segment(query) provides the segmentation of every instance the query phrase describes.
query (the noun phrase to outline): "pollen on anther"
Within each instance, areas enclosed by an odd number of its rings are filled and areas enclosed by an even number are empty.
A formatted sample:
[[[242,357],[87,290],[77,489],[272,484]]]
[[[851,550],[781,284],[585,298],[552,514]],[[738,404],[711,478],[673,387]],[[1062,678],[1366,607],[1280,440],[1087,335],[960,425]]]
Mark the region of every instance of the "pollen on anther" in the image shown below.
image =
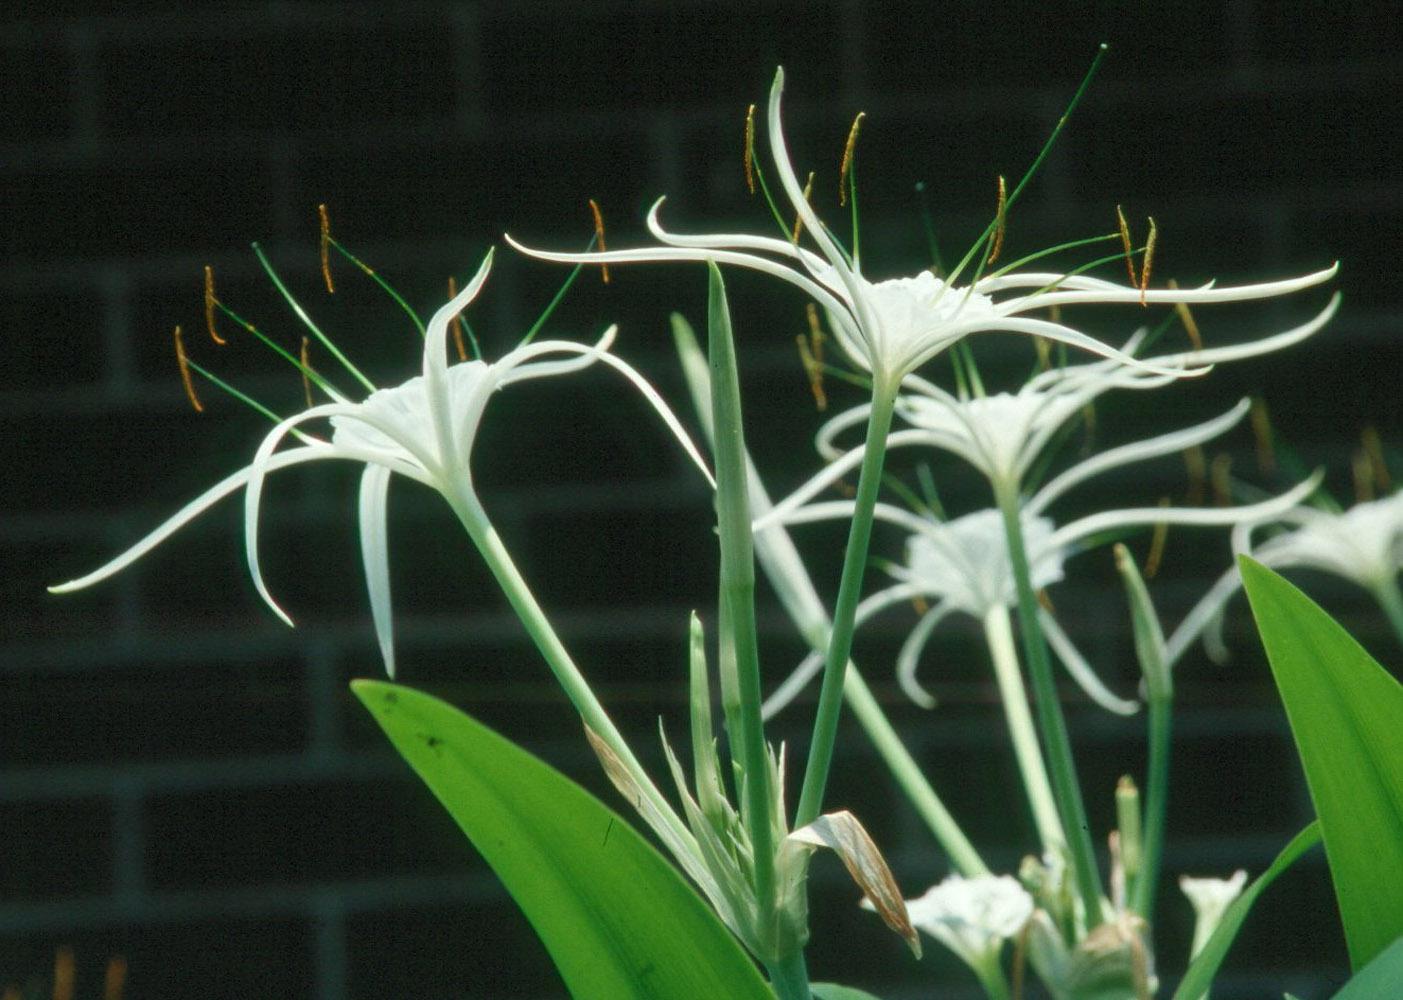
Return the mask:
[[[1368,456],[1363,450],[1355,452],[1352,458],[1351,467],[1356,503],[1366,503],[1375,500],[1373,476],[1371,464]]]
[[[1133,251],[1129,227],[1121,206],[1117,204],[1116,209],[1119,233],[1121,238],[1130,284],[1138,287],[1138,281],[1133,260]]]
[[[122,956],[115,956],[109,959],[104,976],[103,1000],[121,1000],[127,972],[127,962]]]
[[[75,972],[75,959],[73,949],[64,945],[57,950],[55,959],[54,978],[52,993],[53,1000],[72,1000],[74,994]]]
[[[597,248],[599,252],[605,252],[607,248],[605,241],[605,233],[601,210],[594,199],[588,199],[594,223]],[[611,281],[607,265],[601,265],[601,274],[603,283],[607,284]]]
[[[1183,452],[1188,485],[1186,492],[1185,501],[1188,506],[1197,506],[1203,502],[1207,475],[1207,460],[1201,446],[1196,445]]]
[[[815,173],[811,171],[808,176],[802,195],[805,203],[810,203],[815,181]],[[797,243],[802,232],[803,226],[802,216],[796,213],[794,225],[791,234],[791,242]]]
[[[1154,254],[1157,242],[1157,228],[1153,217],[1149,217],[1149,232],[1142,262],[1139,286],[1141,294],[1140,303],[1143,307],[1147,305],[1145,294],[1149,284],[1153,263]]]
[[[215,295],[213,275],[211,266],[207,265],[204,268],[204,307],[207,330],[214,343],[223,347],[227,342],[217,331],[215,321],[215,312],[218,301]]]
[[[182,383],[187,397],[193,408],[198,413],[202,413],[204,408],[195,391],[187,357],[184,346],[181,327],[176,324],[173,334],[173,340]]]
[[[466,362],[468,358],[463,333],[463,322],[461,314],[455,314],[450,325],[454,340],[455,347],[460,362]],[[453,276],[449,275],[447,282],[448,297],[450,301],[456,299],[458,292],[457,283]]]
[[[335,290],[333,281],[329,266],[329,256],[330,230],[329,217],[326,205],[323,203],[318,205],[319,224],[320,228],[319,249],[321,270],[328,294],[334,294]]]
[[[755,104],[750,104],[747,111],[745,125],[744,156],[744,173],[748,191],[752,196],[756,191],[756,187],[753,162],[754,152],[754,124]]]
[[[1365,427],[1361,433],[1361,442],[1364,452],[1368,456],[1375,485],[1382,493],[1390,493],[1392,489],[1392,483],[1384,456],[1380,437],[1376,428],[1371,425]]]
[[[1276,463],[1273,442],[1273,436],[1268,409],[1264,401],[1259,397],[1252,400],[1250,415],[1251,426],[1254,438],[1258,468],[1261,473],[1270,476],[1276,472]]]
[[[822,361],[816,356],[810,345],[810,339],[799,333],[795,338],[802,366],[808,379],[811,391],[814,397],[817,409],[821,411],[826,410],[827,404],[826,394],[823,383],[823,370]]]
[[[1007,201],[1006,180],[1002,174],[998,178],[998,195],[995,224],[995,229],[991,239],[991,244],[986,264],[993,264],[999,257],[1003,247],[1006,230],[1007,212]]]
[[[1173,305],[1195,351],[1203,351],[1203,341],[1198,327],[1187,304],[1180,302]],[[1167,283],[1170,289],[1177,290],[1179,286],[1175,280],[1171,278]]]
[[[840,205],[846,205],[848,194],[848,181],[852,166],[856,143],[858,138],[861,124],[865,116],[865,112],[859,112],[854,119],[846,141],[840,167],[839,184],[839,197]]]
[[[309,409],[313,406],[313,399],[309,374],[311,370],[309,354],[309,338],[305,335],[301,338],[300,357],[300,368],[306,404]]]
[[[1209,470],[1209,478],[1213,491],[1215,501],[1218,506],[1224,507],[1231,506],[1232,500],[1232,494],[1230,473],[1232,462],[1231,456],[1226,453],[1221,453],[1212,460]]]
[[[1157,574],[1161,566],[1166,546],[1169,525],[1167,521],[1161,521],[1155,524],[1149,551],[1147,555],[1143,570],[1144,579],[1153,579]],[[1170,502],[1168,497],[1162,497],[1159,503],[1159,507],[1168,507]]]

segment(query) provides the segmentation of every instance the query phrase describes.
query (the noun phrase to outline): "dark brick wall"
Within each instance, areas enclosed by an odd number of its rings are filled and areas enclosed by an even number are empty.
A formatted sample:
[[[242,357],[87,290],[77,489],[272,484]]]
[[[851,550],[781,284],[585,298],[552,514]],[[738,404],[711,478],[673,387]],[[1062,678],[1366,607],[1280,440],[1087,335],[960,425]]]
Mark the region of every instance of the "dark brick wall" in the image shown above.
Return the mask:
[[[261,607],[242,568],[241,511],[230,503],[108,585],[60,600],[42,586],[86,570],[245,459],[261,432],[260,418],[205,387],[206,414],[189,412],[170,353],[170,327],[183,323],[194,356],[282,412],[300,406],[301,384],[245,336],[218,351],[201,334],[201,266],[214,265],[222,298],[269,333],[295,344],[300,330],[246,248],[257,238],[313,313],[382,385],[413,373],[418,339],[392,303],[342,261],[334,299],[316,275],[316,203],[329,203],[336,233],[427,313],[506,228],[528,241],[570,246],[588,238],[587,197],[603,205],[615,246],[639,239],[646,204],[667,192],[674,224],[764,228],[764,212],[745,198],[739,155],[741,113],[785,63],[790,144],[831,185],[851,114],[868,111],[862,149],[867,259],[875,273],[911,271],[922,262],[911,184],[927,181],[948,248],[972,238],[992,207],[995,173],[1017,174],[1056,121],[1099,40],[1113,43],[1102,75],[1013,219],[1015,251],[1110,228],[1116,203],[1161,224],[1160,274],[1185,281],[1279,276],[1341,260],[1342,315],[1308,348],[1147,399],[1117,400],[1101,414],[1108,440],[1219,411],[1241,392],[1265,392],[1284,434],[1347,491],[1346,448],[1366,421],[1399,442],[1397,259],[1403,219],[1398,21],[1383,5],[1207,4],[566,3],[168,5],[10,8],[0,23],[0,330],[0,405],[6,469],[0,509],[0,984],[43,972],[60,943],[77,949],[80,995],[94,996],[108,954],[127,956],[132,997],[550,997],[561,993],[544,953],[491,876],[350,700],[344,682],[379,672],[358,563],[352,472],[325,468],[277,477],[268,498],[263,549],[270,583],[300,623],[290,632]],[[508,393],[495,400],[475,458],[484,498],[564,636],[650,761],[659,711],[681,726],[684,613],[712,602],[708,502],[685,462],[614,382],[593,376]],[[403,679],[446,695],[604,793],[572,716],[438,499],[401,484],[394,490],[392,545]],[[1258,870],[1308,815],[1308,801],[1242,607],[1234,605],[1232,668],[1184,667],[1169,871]],[[953,629],[929,672],[946,706],[930,717],[902,704],[885,669],[908,623],[895,621],[862,637],[858,654],[951,804],[1000,864],[1014,865],[1030,830],[1008,820],[993,789],[1013,776],[974,635]],[[733,276],[755,449],[777,490],[800,480],[816,418],[790,347],[803,303],[748,275]],[[1324,996],[1344,961],[1320,859],[1291,874],[1250,923],[1221,996]],[[617,318],[623,352],[677,399],[665,319],[671,307],[701,318],[704,286],[697,269],[618,269],[608,289],[587,275],[552,327],[579,340]],[[816,866],[814,970],[896,997],[928,995],[932,978],[908,966],[832,865]],[[863,815],[914,893],[945,867],[854,729],[836,767],[832,800]],[[490,354],[509,348],[553,292],[562,272],[499,253],[499,268],[471,316]],[[1101,662],[1130,663],[1108,558],[1084,557],[1085,582],[1057,592],[1069,626]],[[1140,725],[1072,709],[1093,819],[1105,827],[1113,778],[1143,754]],[[1227,550],[1173,534],[1161,604],[1180,613]],[[1210,337],[1267,331],[1305,317],[1320,295],[1199,317]],[[1360,595],[1321,579],[1315,589],[1389,663],[1400,653]],[[1150,502],[1183,486],[1173,462],[1100,492]],[[763,613],[769,668],[777,678],[799,651],[773,607]],[[1181,969],[1188,909],[1169,893],[1164,971]],[[988,351],[993,378],[1023,366]],[[977,498],[950,464],[951,497]],[[1251,436],[1230,439],[1248,469]],[[803,738],[803,710],[781,732]]]

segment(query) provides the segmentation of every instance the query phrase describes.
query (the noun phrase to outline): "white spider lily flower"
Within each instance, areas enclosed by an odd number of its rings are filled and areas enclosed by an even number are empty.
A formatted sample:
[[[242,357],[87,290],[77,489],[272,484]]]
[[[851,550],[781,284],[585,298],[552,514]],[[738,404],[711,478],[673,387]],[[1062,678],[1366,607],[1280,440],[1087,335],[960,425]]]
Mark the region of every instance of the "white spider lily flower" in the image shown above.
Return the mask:
[[[935,447],[954,453],[978,469],[995,486],[1019,486],[1064,424],[1100,396],[1114,389],[1152,389],[1176,380],[1172,375],[1159,375],[1109,359],[1055,368],[1036,374],[1014,393],[1005,392],[961,398],[918,376],[909,376],[902,385],[909,390],[898,399],[896,412],[909,427],[888,435],[888,446],[917,445]],[[1183,369],[1220,364],[1263,355],[1297,344],[1323,328],[1338,310],[1340,297],[1337,292],[1322,311],[1306,323],[1273,335],[1238,344],[1146,358],[1144,363],[1157,369]],[[872,406],[865,404],[836,415],[822,425],[815,440],[821,456],[832,462],[842,457],[845,451],[835,441],[845,430],[864,427]],[[1121,348],[1123,353],[1134,356],[1149,332],[1142,327]]]
[[[994,609],[1017,607],[1017,593],[1001,512],[990,508],[942,522],[893,505],[878,503],[875,517],[909,531],[906,564],[888,569],[895,583],[866,597],[859,606],[857,621],[861,623],[887,607],[920,597],[935,602],[920,618],[897,657],[897,677],[904,691],[918,703],[930,707],[935,701],[916,681],[916,666],[930,636],[947,616],[960,611],[982,620]],[[1095,537],[1124,529],[1165,523],[1193,526],[1231,526],[1276,517],[1293,508],[1318,487],[1319,473],[1278,497],[1253,505],[1225,508],[1146,507],[1095,512],[1058,528],[1046,512],[1049,505],[1077,484],[1111,468],[1176,452],[1213,438],[1237,423],[1250,407],[1244,399],[1233,410],[1202,424],[1112,449],[1078,463],[1053,479],[1024,503],[1020,515],[1034,587],[1040,589],[1062,580],[1064,561],[1083,551]],[[1049,643],[1082,689],[1102,707],[1121,715],[1138,711],[1138,702],[1118,697],[1105,686],[1051,614],[1039,608],[1039,616]],[[758,531],[774,523],[794,524],[852,516],[853,501],[807,502],[818,492],[812,480],[755,524]],[[811,654],[766,702],[766,712],[773,715],[788,703],[821,666],[821,659]],[[833,465],[850,469],[853,456],[847,455]],[[834,479],[825,469],[823,486]]]
[[[911,923],[955,953],[982,979],[993,974],[1002,975],[999,966],[1000,953],[1004,943],[1018,935],[1033,916],[1034,902],[1030,894],[1012,877],[987,875],[971,877],[951,875],[919,897],[906,903]]]
[[[568,373],[602,362],[616,369],[638,388],[704,472],[703,460],[664,401],[630,365],[608,352],[617,329],[611,326],[593,346],[553,339],[518,347],[493,364],[477,360],[449,364],[447,358],[448,324],[479,294],[491,268],[490,250],[472,281],[433,316],[426,330],[421,373],[395,387],[375,390],[359,404],[340,396],[280,421],[264,438],[250,463],[204,492],[127,550],[85,576],[48,588],[52,593],[66,593],[89,587],[125,569],[222,499],[241,489],[245,490],[245,533],[247,566],[257,592],[285,624],[294,624],[268,591],[260,569],[257,540],[263,486],[267,473],[310,462],[335,459],[363,463],[358,510],[362,554],[377,640],[389,675],[395,673],[386,516],[388,485],[396,473],[440,492],[470,533],[493,531],[474,491],[469,459],[484,409],[495,391],[516,382]],[[301,424],[325,418],[333,427],[329,442],[300,431]],[[289,434],[296,434],[303,444],[280,452],[276,449]]]
[[[854,364],[871,373],[876,382],[892,385],[965,336],[985,332],[1009,332],[1039,336],[1101,355],[1120,364],[1159,374],[1185,374],[1141,362],[1113,347],[1058,322],[1026,315],[1036,310],[1067,305],[1101,303],[1212,303],[1275,297],[1330,280],[1337,266],[1293,279],[1218,289],[1212,283],[1193,289],[1139,289],[1084,275],[1044,272],[996,272],[965,286],[952,285],[928,272],[874,282],[864,276],[857,261],[842,248],[808,202],[791,163],[781,125],[781,99],[785,74],[778,70],[770,94],[767,119],[770,148],[779,181],[796,215],[820,252],[815,253],[789,240],[745,234],[677,234],[665,230],[658,219],[661,198],[648,215],[649,228],[663,246],[604,252],[564,253],[530,249],[506,237],[510,244],[531,256],[559,262],[597,264],[674,261],[712,261],[762,271],[798,287],[827,310],[836,340]]]
[[[1403,490],[1385,498],[1362,502],[1338,513],[1311,506],[1299,506],[1274,517],[1240,525],[1232,532],[1233,553],[1245,554],[1276,570],[1299,568],[1319,570],[1351,581],[1373,594],[1389,615],[1403,642],[1403,606],[1399,602],[1396,579],[1403,564]],[[1201,632],[1211,657],[1220,661],[1228,656],[1221,635],[1222,609],[1242,584],[1236,567],[1224,573],[1165,644],[1169,663],[1181,656]],[[1274,522],[1292,526],[1254,545],[1253,534]]]
[[[1191,903],[1195,912],[1195,927],[1191,949],[1191,959],[1197,956],[1221,921],[1226,909],[1241,893],[1246,883],[1247,871],[1239,869],[1229,878],[1195,878],[1184,876],[1178,880],[1181,890]]]

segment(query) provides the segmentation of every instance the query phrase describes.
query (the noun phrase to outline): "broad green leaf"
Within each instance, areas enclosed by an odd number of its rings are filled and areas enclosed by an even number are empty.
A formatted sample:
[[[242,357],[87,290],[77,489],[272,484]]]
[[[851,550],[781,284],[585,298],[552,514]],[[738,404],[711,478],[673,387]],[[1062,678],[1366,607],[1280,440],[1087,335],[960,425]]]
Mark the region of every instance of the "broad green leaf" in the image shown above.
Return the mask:
[[[676,871],[623,820],[578,785],[445,702],[415,690],[383,682],[359,680],[351,686],[401,754],[440,800],[504,883],[541,938],[575,1000],[691,1000],[714,997],[773,1000],[773,994],[732,936]]]
[[[1331,1000],[1378,1000],[1382,998],[1403,997],[1403,938],[1399,938],[1350,979]]]
[[[833,983],[812,983],[810,989],[815,1000],[880,1000],[875,995],[862,990]]]
[[[1201,952],[1195,957],[1173,996],[1173,1000],[1198,1000],[1207,993],[1229,949],[1258,897],[1273,881],[1321,839],[1319,822],[1312,822],[1289,842],[1266,871],[1249,885],[1240,896],[1229,905],[1216,929],[1205,944]]]
[[[1321,828],[1353,970],[1357,971],[1403,934],[1403,688],[1352,637],[1302,592],[1272,571],[1244,557],[1239,560],[1244,583],[1291,726]]]

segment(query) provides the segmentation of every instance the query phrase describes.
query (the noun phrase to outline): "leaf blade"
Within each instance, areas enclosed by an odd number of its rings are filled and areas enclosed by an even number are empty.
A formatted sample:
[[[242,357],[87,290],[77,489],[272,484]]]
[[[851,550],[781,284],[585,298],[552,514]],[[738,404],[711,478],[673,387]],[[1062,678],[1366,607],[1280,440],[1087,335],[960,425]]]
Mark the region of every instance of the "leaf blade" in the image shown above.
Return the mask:
[[[396,748],[447,809],[501,879],[537,931],[575,1000],[687,1000],[699,996],[733,996],[750,1000],[772,1000],[773,995],[745,953],[697,895],[625,821],[569,779],[448,704],[426,694],[385,682],[361,680],[351,686]]]
[[[1297,588],[1267,568],[1244,557],[1239,560],[1244,583],[1290,723],[1319,819],[1353,970],[1359,971],[1403,933],[1403,754],[1403,687],[1322,609]]]
[[[1281,874],[1321,839],[1319,823],[1314,821],[1292,839],[1263,874],[1253,881],[1240,896],[1229,905],[1216,929],[1192,962],[1174,994],[1172,1000],[1198,1000],[1206,995],[1230,947],[1258,897]]]

